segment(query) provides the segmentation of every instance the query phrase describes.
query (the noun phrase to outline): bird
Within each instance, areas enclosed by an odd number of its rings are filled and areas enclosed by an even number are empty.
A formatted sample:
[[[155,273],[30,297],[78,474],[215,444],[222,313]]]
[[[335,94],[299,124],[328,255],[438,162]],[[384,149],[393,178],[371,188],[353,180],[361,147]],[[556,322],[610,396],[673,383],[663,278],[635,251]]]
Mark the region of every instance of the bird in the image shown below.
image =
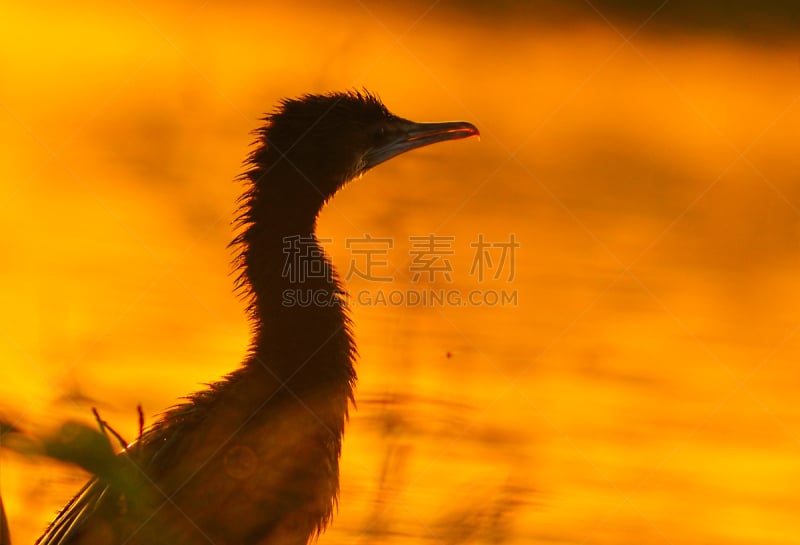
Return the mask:
[[[468,122],[416,123],[392,114],[377,95],[365,89],[298,96],[281,100],[254,133],[256,140],[240,177],[244,184],[233,242],[236,289],[244,299],[251,329],[251,341],[243,361],[234,371],[167,410],[85,485],[56,517],[36,543],[40,545],[304,545],[326,530],[338,505],[339,462],[345,425],[354,402],[357,351],[344,288],[314,231],[321,210],[341,187],[382,163],[408,151],[445,141],[480,135],[476,126]],[[314,294],[311,300],[291,295],[298,292]]]

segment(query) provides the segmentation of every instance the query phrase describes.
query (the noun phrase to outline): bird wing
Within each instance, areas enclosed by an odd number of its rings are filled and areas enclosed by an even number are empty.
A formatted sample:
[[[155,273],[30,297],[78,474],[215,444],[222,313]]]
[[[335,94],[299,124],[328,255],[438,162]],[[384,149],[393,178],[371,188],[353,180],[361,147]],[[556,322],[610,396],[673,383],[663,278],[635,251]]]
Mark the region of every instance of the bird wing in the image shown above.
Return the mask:
[[[168,441],[155,427],[119,455],[98,456],[104,464],[87,464],[87,460],[92,461],[95,451],[90,447],[72,452],[52,454],[55,459],[74,463],[88,470],[93,476],[57,515],[37,541],[35,545],[63,545],[86,542],[85,535],[94,536],[105,534],[104,543],[115,544],[114,535],[122,535],[136,525],[141,519],[140,515],[153,509],[156,489],[154,484],[146,474],[147,470],[142,464],[151,464],[164,450],[179,450],[180,446],[175,438],[183,437],[179,428],[186,426],[193,418],[184,418],[175,422],[173,432]],[[194,417],[199,415],[187,408],[181,412]]]
[[[59,545],[72,542],[77,530],[81,527],[83,522],[93,513],[108,491],[107,485],[95,477],[85,484],[76,496],[64,507],[50,524],[43,535],[36,541],[36,545]]]
[[[132,446],[115,458],[118,463],[95,476],[60,513],[36,545],[67,545],[104,543],[110,545],[173,545],[217,543],[266,545],[304,543],[323,528],[330,519],[338,487],[338,461],[342,421],[322,424],[318,415],[328,412],[324,407],[308,406],[287,395],[282,400],[274,399],[256,412],[242,412],[232,396],[213,398],[210,390],[193,396],[187,404],[173,408]]]

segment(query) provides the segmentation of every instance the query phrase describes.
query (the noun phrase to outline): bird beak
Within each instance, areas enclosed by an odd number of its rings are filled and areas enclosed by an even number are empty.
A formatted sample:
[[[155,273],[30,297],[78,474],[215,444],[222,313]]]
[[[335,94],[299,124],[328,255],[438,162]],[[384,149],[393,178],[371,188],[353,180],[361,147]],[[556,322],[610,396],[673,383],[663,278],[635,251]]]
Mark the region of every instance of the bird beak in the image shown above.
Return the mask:
[[[402,119],[387,122],[385,129],[386,134],[384,143],[379,144],[364,155],[365,170],[372,168],[394,157],[411,150],[439,142],[470,137],[480,135],[479,130],[472,123],[464,122],[417,123]]]

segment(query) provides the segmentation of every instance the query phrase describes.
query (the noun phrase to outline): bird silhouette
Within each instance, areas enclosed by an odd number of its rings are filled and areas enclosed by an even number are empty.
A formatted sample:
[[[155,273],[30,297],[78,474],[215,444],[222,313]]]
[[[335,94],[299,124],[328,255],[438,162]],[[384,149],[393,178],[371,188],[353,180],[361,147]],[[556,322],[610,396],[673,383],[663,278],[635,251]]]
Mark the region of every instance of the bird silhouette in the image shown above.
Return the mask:
[[[40,545],[182,545],[186,544],[247,545],[305,544],[330,523],[339,489],[339,460],[345,423],[354,397],[356,348],[346,306],[346,295],[314,232],[321,208],[344,184],[383,162],[405,152],[433,143],[479,135],[478,128],[467,122],[415,123],[391,114],[378,97],[364,90],[283,99],[258,131],[256,145],[241,177],[248,186],[240,201],[239,234],[231,244],[237,251],[238,290],[245,296],[253,340],[241,367],[169,410],[89,482],[56,518],[38,541]],[[299,291],[312,297],[297,297]]]

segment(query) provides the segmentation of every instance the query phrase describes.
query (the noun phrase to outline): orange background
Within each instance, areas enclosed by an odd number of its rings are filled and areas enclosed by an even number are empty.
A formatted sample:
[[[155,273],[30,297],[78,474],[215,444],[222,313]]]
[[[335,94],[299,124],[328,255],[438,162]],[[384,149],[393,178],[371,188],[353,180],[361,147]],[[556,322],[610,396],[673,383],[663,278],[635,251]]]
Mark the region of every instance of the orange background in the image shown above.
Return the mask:
[[[368,233],[397,241],[389,257],[394,289],[418,289],[409,279],[408,235],[454,235],[453,279],[425,287],[471,290],[517,290],[519,305],[421,308],[358,306],[353,312],[360,349],[358,407],[346,434],[340,513],[321,543],[784,543],[800,540],[800,406],[797,402],[800,316],[800,48],[789,34],[744,34],[671,26],[663,12],[636,20],[598,9],[584,17],[548,20],[548,12],[459,10],[450,5],[307,4],[303,9],[266,4],[159,3],[138,0],[111,6],[92,2],[4,6],[0,32],[0,274],[0,362],[0,416],[35,434],[71,417],[90,422],[93,405],[128,439],[136,437],[136,405],[141,403],[149,420],[180,397],[233,369],[244,355],[248,331],[241,303],[232,293],[228,244],[239,186],[234,182],[260,116],[284,96],[361,87],[378,92],[394,114],[420,121],[465,119],[481,127],[482,139],[443,144],[395,159],[347,187],[324,212],[319,229],[343,273],[351,258],[344,241]],[[15,543],[30,543],[86,477],[77,470],[0,451],[0,484]],[[480,281],[468,272],[479,232],[491,241],[519,240],[514,281]],[[351,290],[377,289],[365,280],[352,280]]]

